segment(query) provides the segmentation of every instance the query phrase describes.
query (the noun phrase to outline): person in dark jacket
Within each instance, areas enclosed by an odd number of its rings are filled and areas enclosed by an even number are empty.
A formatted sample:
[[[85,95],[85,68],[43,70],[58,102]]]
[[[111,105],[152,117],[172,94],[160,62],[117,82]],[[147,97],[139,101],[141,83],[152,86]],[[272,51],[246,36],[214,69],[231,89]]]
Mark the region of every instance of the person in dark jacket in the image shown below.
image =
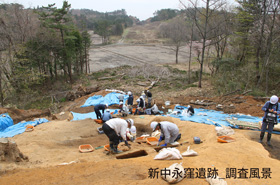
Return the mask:
[[[137,104],[137,108],[134,114],[134,115],[139,114],[139,115],[144,114],[145,104],[144,98],[141,96],[140,97],[137,101],[138,105]]]
[[[195,115],[194,114],[194,110],[192,106],[188,105],[188,107],[187,112],[189,116]]]
[[[127,92],[129,93],[127,93],[129,97],[128,98],[127,102],[127,106],[129,110],[130,113],[132,113],[133,103],[134,98],[132,93],[129,91]]]
[[[261,144],[264,137],[266,129],[268,130],[267,141],[267,143],[270,147],[271,145],[271,141],[270,143],[271,137],[271,135],[275,124],[277,124],[277,114],[280,114],[280,109],[277,96],[273,95],[270,99],[270,101],[267,101],[263,107],[262,106],[262,110],[265,112],[264,114],[259,141]]]
[[[96,114],[97,118],[98,119],[102,119],[102,115],[103,115],[106,108],[108,108],[108,104],[99,104],[95,106],[94,105],[94,110]],[[102,110],[102,114],[101,116],[100,110]]]
[[[151,107],[152,98],[152,94],[149,90],[145,90],[145,93],[147,97],[148,101],[148,106],[146,107]]]

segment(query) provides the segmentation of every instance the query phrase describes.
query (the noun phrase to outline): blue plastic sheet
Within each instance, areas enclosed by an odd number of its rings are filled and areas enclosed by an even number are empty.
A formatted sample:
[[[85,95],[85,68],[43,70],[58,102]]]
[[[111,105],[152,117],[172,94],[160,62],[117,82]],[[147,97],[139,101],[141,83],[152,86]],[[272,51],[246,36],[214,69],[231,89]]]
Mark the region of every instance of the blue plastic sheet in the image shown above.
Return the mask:
[[[7,128],[13,125],[13,121],[11,117],[10,117],[8,113],[3,113],[5,114],[1,114],[0,117],[0,132],[1,132]]]
[[[14,136],[22,133],[25,132],[26,126],[26,125],[30,125],[34,126],[38,125],[42,123],[49,122],[48,120],[44,118],[40,118],[40,119],[33,121],[23,122],[19,122],[19,123],[8,127],[4,130],[0,132],[0,138],[12,137]]]
[[[258,122],[262,120],[262,118],[258,117],[251,116],[238,114],[226,114],[221,111],[210,110],[206,109],[193,109],[195,110],[195,114],[192,116],[183,116],[182,114],[183,110],[187,109],[187,107],[181,106],[175,106],[174,111],[178,111],[177,115],[168,115],[172,117],[178,118],[183,121],[191,121],[199,123],[203,123],[211,125],[219,126],[223,125],[225,126],[229,126],[233,128],[238,128],[238,126],[231,125],[227,120],[226,122],[226,118],[228,118],[230,119],[234,117],[241,121],[254,122]]]
[[[73,120],[70,121],[73,121],[82,120],[90,118],[91,119],[97,119],[95,112],[85,113],[79,113],[71,112],[73,116]],[[110,113],[116,114],[118,113],[118,109],[110,109]]]
[[[84,105],[80,106],[83,107],[94,106],[100,104],[108,104],[110,107],[110,105],[119,104],[119,98],[118,98],[121,93],[111,92],[113,93],[110,93],[104,96],[104,97],[100,95],[95,95],[91,97],[88,98],[84,104]],[[128,95],[124,95],[124,104],[128,98]]]

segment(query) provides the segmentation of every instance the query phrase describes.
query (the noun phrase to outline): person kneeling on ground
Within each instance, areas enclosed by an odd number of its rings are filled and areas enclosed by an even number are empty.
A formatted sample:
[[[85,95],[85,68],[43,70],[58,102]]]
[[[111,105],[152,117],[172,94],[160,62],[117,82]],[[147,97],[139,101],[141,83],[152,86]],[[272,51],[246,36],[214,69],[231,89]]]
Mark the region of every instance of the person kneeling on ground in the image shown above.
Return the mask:
[[[135,126],[131,126],[130,130],[128,127],[127,130],[127,140],[129,140],[133,142],[134,140],[135,142],[136,136],[136,127]]]
[[[177,125],[171,122],[165,121],[161,121],[163,122],[151,122],[151,125],[150,125],[153,130],[153,132],[160,129],[161,130],[161,134],[158,142],[158,146],[162,140],[165,140],[165,144],[160,145],[161,146],[167,146],[167,144],[169,144],[173,143],[181,138],[181,133],[180,135],[179,130],[177,126]]]
[[[280,114],[280,110],[277,96],[273,95],[270,99],[270,101],[267,101],[263,107],[262,106],[262,110],[265,112],[264,115],[261,130],[259,142],[262,143],[263,137],[264,139],[265,132],[268,126],[267,144],[270,146],[271,146],[271,141],[270,143],[272,132],[275,124],[276,126],[277,122],[277,114]]]
[[[187,113],[190,117],[191,116],[194,114],[194,110],[192,106],[188,105]]]
[[[112,114],[111,116],[110,111],[111,110],[107,109],[106,110],[102,117],[102,121],[105,122],[111,119],[112,119]]]
[[[124,119],[117,118],[113,118],[103,124],[102,129],[109,139],[111,153],[115,153],[115,154],[123,152],[117,149],[119,142],[119,137],[120,137],[124,140],[126,147],[127,145],[130,149],[130,146],[127,141],[126,136],[126,132],[127,128],[132,128],[130,127],[134,125],[134,121],[131,119],[124,120]]]
[[[139,100],[136,101],[139,102],[137,106],[137,108],[134,114],[135,115],[140,114],[138,115],[143,115],[144,113],[145,105],[145,101],[143,97],[144,96],[140,96]]]

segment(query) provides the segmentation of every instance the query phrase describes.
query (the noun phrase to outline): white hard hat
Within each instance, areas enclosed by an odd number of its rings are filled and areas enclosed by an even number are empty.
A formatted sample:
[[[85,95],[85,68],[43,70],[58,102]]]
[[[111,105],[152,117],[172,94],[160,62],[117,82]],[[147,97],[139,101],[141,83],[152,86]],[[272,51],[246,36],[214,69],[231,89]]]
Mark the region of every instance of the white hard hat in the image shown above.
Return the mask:
[[[131,95],[131,92],[129,90],[127,94],[130,95]]]
[[[130,123],[131,127],[132,126],[134,125],[134,121],[131,119],[127,119],[126,121]]]
[[[158,124],[158,122],[153,121],[153,123],[152,121],[150,125],[153,130],[153,132]]]
[[[130,128],[131,133],[136,133],[136,127],[135,126],[131,126],[131,130]]]
[[[110,109],[106,109],[106,112],[110,112]]]
[[[270,101],[271,104],[276,104],[278,101],[278,97],[276,95],[272,95],[274,96],[271,96]]]

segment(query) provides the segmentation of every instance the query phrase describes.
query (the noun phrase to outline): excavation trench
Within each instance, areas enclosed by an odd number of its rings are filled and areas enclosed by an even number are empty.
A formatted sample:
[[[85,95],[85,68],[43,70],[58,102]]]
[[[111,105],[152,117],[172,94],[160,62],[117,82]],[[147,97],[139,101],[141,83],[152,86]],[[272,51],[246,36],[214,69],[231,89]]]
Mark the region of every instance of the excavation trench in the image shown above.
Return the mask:
[[[123,159],[134,158],[139,157],[146,156],[149,154],[144,150],[139,150],[134,152],[123,154],[119,154],[121,155],[116,156],[116,159]]]

